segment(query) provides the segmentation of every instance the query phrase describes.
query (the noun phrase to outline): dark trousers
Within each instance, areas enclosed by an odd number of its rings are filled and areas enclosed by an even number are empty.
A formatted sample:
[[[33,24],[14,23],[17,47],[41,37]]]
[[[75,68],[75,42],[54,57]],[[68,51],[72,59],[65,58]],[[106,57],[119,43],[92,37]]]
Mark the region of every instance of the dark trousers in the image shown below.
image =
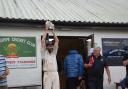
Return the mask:
[[[103,80],[89,80],[88,83],[89,89],[103,89]]]
[[[125,77],[127,78],[124,78],[120,83],[121,88],[122,86],[122,89],[126,89],[124,88],[128,87],[128,76]]]
[[[76,89],[78,85],[78,78],[76,77],[74,78],[68,78],[67,81],[67,89]]]

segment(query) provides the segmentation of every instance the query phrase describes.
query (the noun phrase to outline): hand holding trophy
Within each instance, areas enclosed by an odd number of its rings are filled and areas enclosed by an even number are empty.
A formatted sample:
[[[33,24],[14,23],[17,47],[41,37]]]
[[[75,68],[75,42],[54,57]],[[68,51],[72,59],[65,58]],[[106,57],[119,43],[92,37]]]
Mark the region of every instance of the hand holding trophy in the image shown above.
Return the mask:
[[[48,31],[51,30],[52,30],[53,33],[54,31],[55,27],[54,29],[54,24],[50,21],[46,21],[45,25],[45,29],[47,33],[46,36],[46,45],[47,47],[50,43],[49,39],[49,35]]]

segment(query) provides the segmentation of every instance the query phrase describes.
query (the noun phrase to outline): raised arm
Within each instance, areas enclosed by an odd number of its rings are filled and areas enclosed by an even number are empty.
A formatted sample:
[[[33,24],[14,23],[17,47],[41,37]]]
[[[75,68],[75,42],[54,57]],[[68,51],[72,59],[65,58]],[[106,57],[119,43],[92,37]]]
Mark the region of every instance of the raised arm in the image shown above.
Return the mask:
[[[54,42],[54,47],[58,48],[59,40],[56,34],[55,35],[55,30],[52,31],[54,37],[55,43]]]
[[[45,41],[47,33],[48,33],[48,28],[46,24],[45,25],[45,29],[43,33],[43,37],[41,42],[42,46],[42,48],[46,48],[46,41]]]

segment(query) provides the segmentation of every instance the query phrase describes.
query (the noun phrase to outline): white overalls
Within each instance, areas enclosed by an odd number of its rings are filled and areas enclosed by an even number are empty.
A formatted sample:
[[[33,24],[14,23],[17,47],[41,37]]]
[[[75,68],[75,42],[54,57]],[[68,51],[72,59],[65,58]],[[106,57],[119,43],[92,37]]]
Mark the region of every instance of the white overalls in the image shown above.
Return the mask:
[[[43,72],[44,70],[43,84],[44,89],[60,89],[59,78],[59,76],[57,70],[58,70],[57,66],[57,62],[56,57],[58,48],[54,48],[52,53],[50,53],[45,49],[42,50],[43,62]]]

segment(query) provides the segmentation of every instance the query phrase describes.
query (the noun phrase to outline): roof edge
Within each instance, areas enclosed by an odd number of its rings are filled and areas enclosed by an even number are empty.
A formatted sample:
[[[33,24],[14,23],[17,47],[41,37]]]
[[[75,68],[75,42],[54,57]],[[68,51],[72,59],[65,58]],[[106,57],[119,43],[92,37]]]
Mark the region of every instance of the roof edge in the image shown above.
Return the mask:
[[[86,27],[128,27],[128,23],[122,23],[116,22],[118,23],[111,22],[113,23],[107,22],[108,23],[102,22],[104,23],[98,22],[88,22],[84,21],[86,22],[76,21],[63,21],[57,20],[59,21],[52,20],[52,21],[55,25],[62,26],[73,26],[78,27],[79,26],[84,27],[88,26]],[[1,18],[0,16],[0,24],[3,23],[12,23],[9,25],[14,24],[22,24],[31,25],[35,25],[42,26],[40,25],[45,24],[45,21],[47,20],[35,20],[29,19],[31,20],[23,19],[13,19],[15,18],[11,19],[7,18]]]

